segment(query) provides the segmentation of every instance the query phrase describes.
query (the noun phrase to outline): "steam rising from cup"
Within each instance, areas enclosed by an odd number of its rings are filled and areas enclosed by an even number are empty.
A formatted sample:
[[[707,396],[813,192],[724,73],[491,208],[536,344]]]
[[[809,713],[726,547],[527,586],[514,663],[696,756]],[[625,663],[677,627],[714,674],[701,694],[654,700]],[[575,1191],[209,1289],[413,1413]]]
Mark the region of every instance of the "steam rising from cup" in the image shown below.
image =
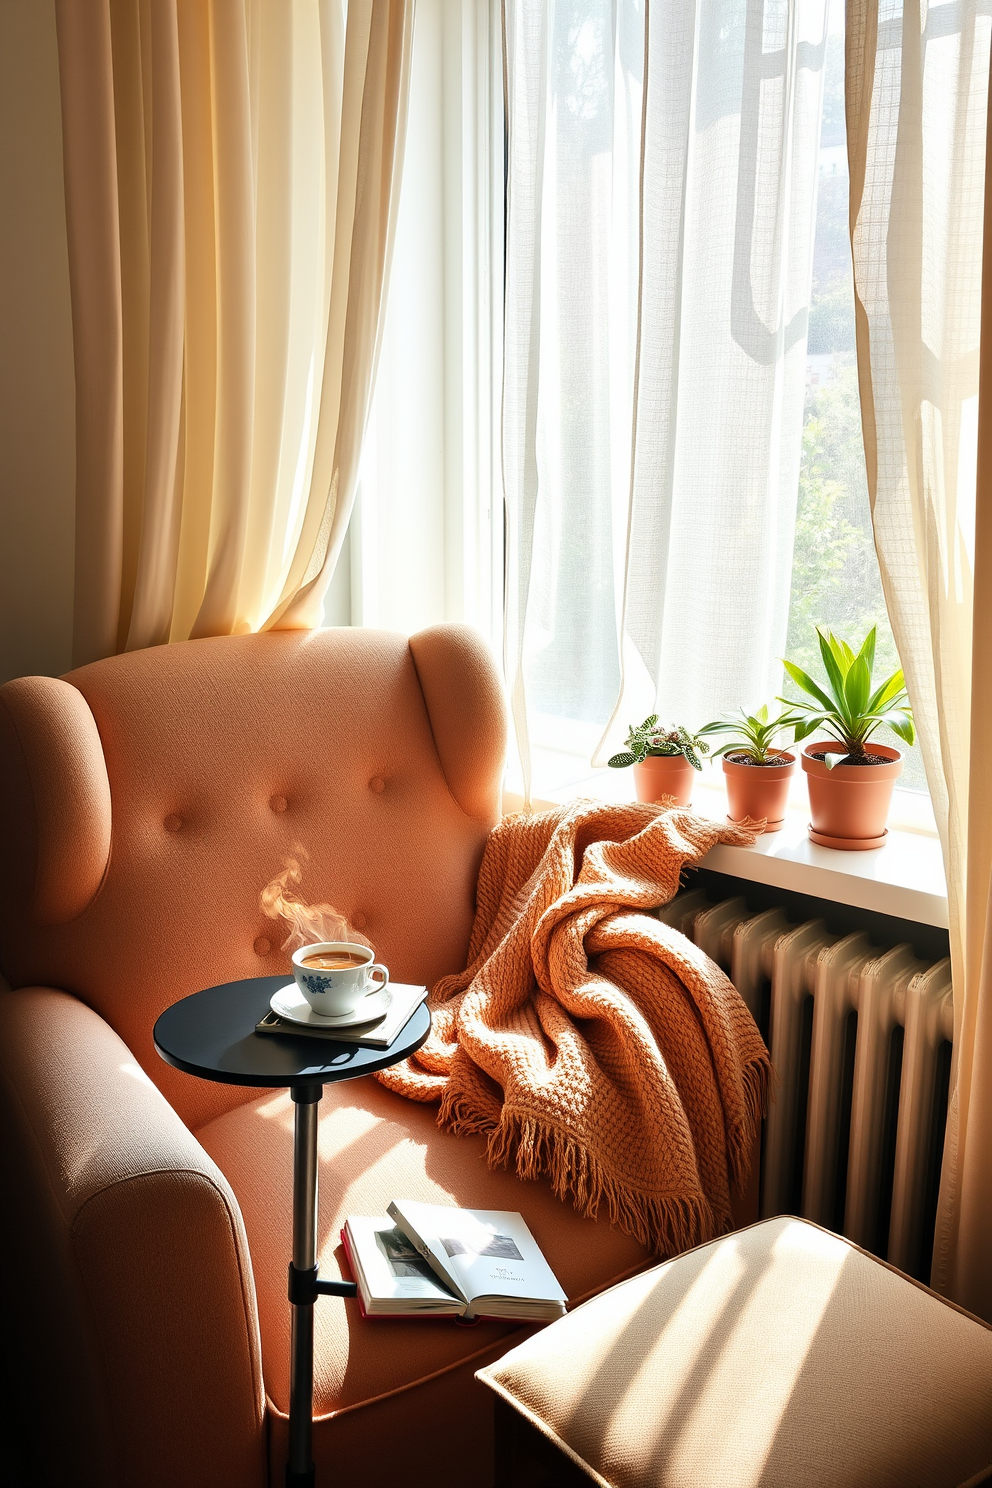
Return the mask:
[[[371,946],[371,941],[351,926],[346,916],[328,903],[307,904],[298,893],[308,859],[304,849],[296,847],[297,856],[286,860],[284,869],[261,890],[260,906],[264,914],[270,918],[283,921],[290,931],[281,948],[289,954],[305,945],[323,942],[343,942]]]

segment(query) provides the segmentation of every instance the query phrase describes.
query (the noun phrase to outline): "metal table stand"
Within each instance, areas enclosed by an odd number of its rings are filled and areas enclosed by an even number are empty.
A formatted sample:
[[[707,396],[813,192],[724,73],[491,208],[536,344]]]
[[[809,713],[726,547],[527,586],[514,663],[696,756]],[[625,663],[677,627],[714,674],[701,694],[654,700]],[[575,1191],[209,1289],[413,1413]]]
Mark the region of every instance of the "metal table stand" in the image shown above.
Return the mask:
[[[289,1435],[289,1451],[286,1472],[286,1488],[315,1488],[315,1467],[312,1456],[313,1362],[314,1303],[319,1295],[357,1297],[355,1282],[321,1280],[318,1276],[316,1219],[317,1213],[317,1106],[322,1097],[322,1085],[294,1085],[290,1092],[295,1105],[294,1120],[293,1221],[292,1258],[289,1267],[289,1299],[292,1306]]]
[[[361,1048],[355,1044],[287,1035],[257,1035],[254,1028],[268,1008],[271,995],[286,983],[286,976],[246,979],[209,988],[180,1000],[161,1015],[154,1028],[155,1047],[168,1064],[203,1078],[224,1083],[290,1089],[294,1107],[292,1258],[288,1270],[291,1317],[291,1361],[288,1459],[285,1479],[287,1488],[316,1488],[312,1446],[314,1305],[319,1296],[357,1297],[355,1282],[320,1280],[317,1265],[317,1110],[325,1084],[361,1077],[397,1063],[419,1048],[430,1031],[430,1015],[425,1005],[420,1006],[392,1044],[384,1049]]]

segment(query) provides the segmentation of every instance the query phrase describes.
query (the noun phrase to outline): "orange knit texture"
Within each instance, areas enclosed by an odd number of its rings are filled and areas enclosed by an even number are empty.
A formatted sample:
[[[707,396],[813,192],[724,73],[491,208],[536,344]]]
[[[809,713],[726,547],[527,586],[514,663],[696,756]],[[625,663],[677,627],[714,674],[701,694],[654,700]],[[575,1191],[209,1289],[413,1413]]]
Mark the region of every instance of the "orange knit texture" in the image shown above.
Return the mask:
[[[555,1192],[591,1218],[600,1213],[664,1257],[709,1239],[731,1227],[730,1191],[746,1183],[753,1143],[766,1100],[771,1060],[748,1010],[727,976],[697,946],[650,914],[675,896],[683,867],[697,862],[717,842],[744,845],[755,840],[749,828],[709,822],[684,809],[637,804],[606,805],[579,802],[553,812],[508,817],[490,834],[480,871],[476,914],[466,971],[442,979],[431,993],[432,1032],[413,1058],[377,1076],[389,1088],[410,1099],[440,1103],[438,1124],[457,1133],[487,1133],[490,1164],[514,1165],[521,1179],[548,1175]]]

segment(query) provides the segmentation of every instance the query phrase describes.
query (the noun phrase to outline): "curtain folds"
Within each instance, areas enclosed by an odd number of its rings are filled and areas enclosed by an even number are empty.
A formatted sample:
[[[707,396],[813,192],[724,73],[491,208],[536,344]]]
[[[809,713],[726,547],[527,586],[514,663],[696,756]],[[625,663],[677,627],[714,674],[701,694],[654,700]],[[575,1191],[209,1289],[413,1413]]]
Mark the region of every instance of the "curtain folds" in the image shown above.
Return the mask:
[[[558,0],[505,0],[508,158],[503,454],[507,525],[506,669],[526,785],[532,749],[585,735],[591,752],[613,713],[597,762],[651,709],[692,727],[746,699],[754,705],[778,691],[787,625],[800,455],[826,21],[825,3],[738,0],[717,7],[683,0],[581,4]]]
[[[992,539],[987,512],[976,522],[976,459],[979,442],[979,350],[982,343],[982,258],[990,40],[989,7],[978,0],[926,4],[923,0],[847,0],[846,85],[859,374],[872,520],[887,608],[912,700],[947,869],[955,1023],[951,1095],[933,1265],[933,1283],[968,1308],[992,1319],[992,1018],[992,972],[985,956],[992,857],[988,675]],[[980,501],[992,501],[989,427],[983,427]],[[981,417],[989,421],[987,384]]]
[[[77,392],[77,505],[74,662],[186,637],[316,625],[351,510],[376,364],[402,162],[414,0],[95,0],[57,0],[68,237]]]

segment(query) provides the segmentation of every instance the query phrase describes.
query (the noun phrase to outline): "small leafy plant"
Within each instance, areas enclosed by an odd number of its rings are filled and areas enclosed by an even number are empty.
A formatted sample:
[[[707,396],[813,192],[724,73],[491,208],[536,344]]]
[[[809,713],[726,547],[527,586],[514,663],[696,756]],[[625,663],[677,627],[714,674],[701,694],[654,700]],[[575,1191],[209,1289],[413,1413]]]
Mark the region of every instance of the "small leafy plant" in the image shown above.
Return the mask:
[[[836,764],[865,757],[867,742],[880,726],[887,725],[908,745],[914,744],[915,730],[903,673],[900,668],[873,690],[872,684],[877,630],[873,626],[857,654],[844,640],[816,629],[827,680],[823,688],[800,667],[786,660],[784,666],[790,678],[808,697],[797,701],[783,698],[777,700],[799,711],[801,716],[795,726],[795,738],[797,742],[820,729],[825,729],[842,747],[825,751],[825,764],[832,769]]]
[[[645,758],[681,755],[698,771],[702,769],[701,755],[709,753],[708,745],[697,736],[693,736],[682,726],[667,727],[658,723],[658,715],[650,715],[641,725],[629,727],[626,743],[627,749],[612,756],[608,761],[609,767],[620,768],[643,762]]]
[[[802,715],[789,708],[770,720],[768,705],[762,705],[753,716],[740,709],[739,717],[717,719],[700,729],[700,736],[725,734],[731,736],[729,741],[713,752],[714,759],[733,753],[744,753],[753,765],[765,765],[779,758],[782,751],[774,743],[775,737],[787,729],[794,729],[802,720]]]

